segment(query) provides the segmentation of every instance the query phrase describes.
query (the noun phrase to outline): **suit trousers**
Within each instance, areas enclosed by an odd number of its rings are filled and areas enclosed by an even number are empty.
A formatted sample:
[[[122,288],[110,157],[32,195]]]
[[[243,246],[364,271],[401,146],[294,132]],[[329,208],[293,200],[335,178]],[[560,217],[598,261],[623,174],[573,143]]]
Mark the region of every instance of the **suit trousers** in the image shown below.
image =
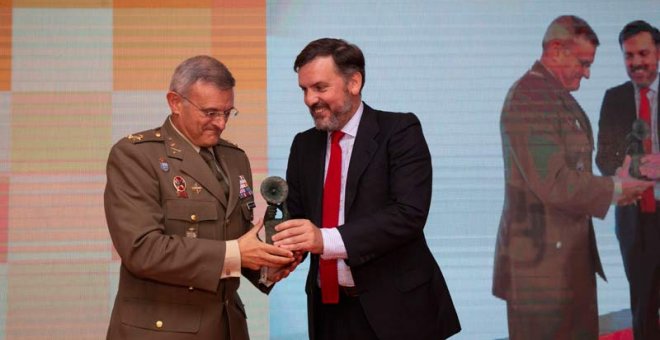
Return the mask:
[[[633,317],[633,329],[636,340],[647,340],[660,339],[660,330],[658,312],[660,305],[660,250],[658,246],[660,242],[660,209],[655,213],[641,213],[633,245],[626,254],[628,275],[630,286],[631,309]]]
[[[335,340],[339,339],[346,340],[376,340],[378,339],[367,319],[359,299],[359,297],[352,297],[345,294],[340,290],[338,304],[323,304],[321,301],[321,294],[316,294],[318,310],[316,312],[318,316],[318,324],[314,326],[315,334],[313,339],[318,340]]]

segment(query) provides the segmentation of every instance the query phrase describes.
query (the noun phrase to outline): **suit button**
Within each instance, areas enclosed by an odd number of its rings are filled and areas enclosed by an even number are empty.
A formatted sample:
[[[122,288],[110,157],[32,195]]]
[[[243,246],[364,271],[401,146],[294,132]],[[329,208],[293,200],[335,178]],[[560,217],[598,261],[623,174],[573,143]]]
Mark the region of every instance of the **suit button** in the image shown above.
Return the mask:
[[[556,244],[556,248],[559,249],[562,247],[562,242],[560,241],[559,240]]]
[[[195,288],[193,286],[189,286],[188,289],[189,291],[193,291]]]
[[[163,322],[161,320],[157,320],[155,324],[156,328],[162,328],[163,326]]]
[[[192,214],[190,217],[191,221],[197,221],[197,217],[196,214]]]

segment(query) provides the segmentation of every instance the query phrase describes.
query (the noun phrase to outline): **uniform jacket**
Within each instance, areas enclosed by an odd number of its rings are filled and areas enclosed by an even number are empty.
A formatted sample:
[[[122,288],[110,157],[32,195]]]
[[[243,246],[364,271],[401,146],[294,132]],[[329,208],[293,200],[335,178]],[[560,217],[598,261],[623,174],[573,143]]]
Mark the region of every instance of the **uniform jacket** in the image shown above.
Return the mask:
[[[431,201],[432,185],[432,171],[430,154],[418,119],[414,114],[400,114],[374,110],[365,104],[353,149],[347,176],[345,204],[345,224],[338,227],[348,254],[346,262],[350,267],[366,317],[380,339],[436,339],[445,338],[460,331],[460,327],[448,289],[439,267],[429,249],[423,233]],[[289,186],[288,206],[292,218],[307,218],[317,225],[321,226],[322,196],[327,139],[327,132],[311,129],[297,135],[292,143],[287,172],[287,179]],[[315,312],[315,298],[320,292],[317,281],[319,256],[312,256],[306,287],[310,329],[310,337],[314,336]]]
[[[501,115],[501,131],[505,176],[505,199],[496,242],[493,287],[494,295],[514,303],[524,303],[530,289],[536,290],[537,298],[541,287],[547,287],[547,297],[554,301],[569,301],[576,295],[595,294],[595,284],[590,292],[576,291],[576,283],[592,280],[595,272],[605,279],[597,250],[591,216],[603,218],[607,212],[613,196],[613,184],[612,179],[593,175],[591,162],[594,143],[590,122],[580,106],[543,65],[538,62],[509,90]]]
[[[239,285],[239,278],[219,279],[224,264],[225,240],[237,239],[250,228],[252,194],[239,197],[240,187],[253,187],[250,166],[244,151],[222,139],[214,148],[220,164],[227,173],[230,184],[228,200],[220,184],[199,154],[176,132],[168,119],[161,128],[133,134],[119,141],[111,150],[107,166],[107,184],[104,197],[106,218],[113,243],[121,259],[119,285],[108,331],[108,339],[222,339],[221,330],[228,325],[232,339],[248,339],[245,311],[236,291]],[[244,270],[243,274],[254,282],[258,279],[258,273]],[[223,311],[229,316],[229,325],[222,319]]]

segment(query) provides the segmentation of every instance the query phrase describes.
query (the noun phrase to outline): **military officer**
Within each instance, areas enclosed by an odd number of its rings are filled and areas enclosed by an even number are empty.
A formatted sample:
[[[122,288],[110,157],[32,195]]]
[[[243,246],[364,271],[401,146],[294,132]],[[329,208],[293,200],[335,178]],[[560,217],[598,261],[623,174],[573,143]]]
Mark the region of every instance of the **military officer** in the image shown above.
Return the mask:
[[[297,263],[291,252],[259,241],[256,234],[262,223],[251,224],[254,202],[250,164],[244,150],[220,138],[230,117],[238,113],[234,105],[234,77],[220,61],[208,56],[197,56],[186,60],[175,69],[166,98],[171,112],[161,127],[130,135],[113,146],[107,164],[107,183],[104,195],[105,213],[112,241],[121,259],[119,285],[107,335],[107,339],[248,339],[245,309],[237,293],[241,273],[266,294],[271,289],[259,281],[259,269],[264,266],[281,268],[268,279],[273,283],[288,275]]]

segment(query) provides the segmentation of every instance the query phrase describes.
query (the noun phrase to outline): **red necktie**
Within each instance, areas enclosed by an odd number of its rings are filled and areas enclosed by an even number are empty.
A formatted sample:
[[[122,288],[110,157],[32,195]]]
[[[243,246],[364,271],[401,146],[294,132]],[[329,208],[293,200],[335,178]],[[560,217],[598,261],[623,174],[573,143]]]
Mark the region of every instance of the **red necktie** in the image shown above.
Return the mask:
[[[322,228],[334,228],[338,226],[340,204],[342,151],[339,142],[344,135],[344,132],[338,131],[334,131],[331,135],[330,158],[324,186],[323,197]],[[330,260],[320,259],[320,277],[322,297],[322,302],[328,304],[335,304],[339,302],[338,285],[337,260]]]
[[[648,124],[651,132],[653,129],[650,111],[650,106],[647,94],[649,90],[648,88],[640,88],[639,118]],[[642,194],[641,204],[641,211],[649,213],[655,212],[656,205],[654,195],[654,187],[646,189]],[[652,153],[652,133],[650,133],[648,137],[644,139],[643,144],[645,153]]]

